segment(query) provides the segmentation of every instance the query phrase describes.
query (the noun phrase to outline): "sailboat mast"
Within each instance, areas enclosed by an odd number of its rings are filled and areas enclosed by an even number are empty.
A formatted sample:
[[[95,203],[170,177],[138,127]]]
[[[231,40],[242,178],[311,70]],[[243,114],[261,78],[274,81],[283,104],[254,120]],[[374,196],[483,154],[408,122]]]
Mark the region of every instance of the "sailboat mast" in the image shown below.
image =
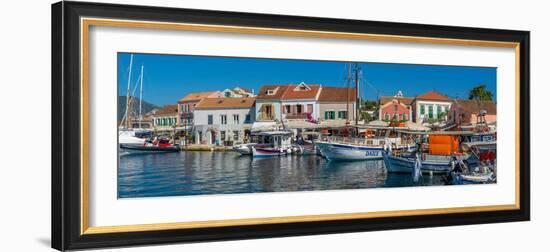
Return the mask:
[[[357,63],[355,63],[355,101],[356,99],[355,106],[355,124],[358,125],[359,113],[359,67]]]
[[[139,127],[141,130],[142,124],[141,126],[142,118],[142,96],[143,78],[143,71],[144,67],[143,64],[141,68],[140,83],[140,93],[139,110]]]
[[[127,85],[126,102],[126,112],[125,110],[126,119],[125,117],[126,123],[126,127],[127,129],[130,128],[129,114],[130,102],[130,94],[131,76],[133,60],[133,54],[131,54],[130,61],[128,79]]]
[[[351,63],[348,63],[348,73],[347,80],[346,97],[346,125],[349,124],[350,120],[349,115],[349,110],[350,112],[349,105],[350,96],[349,92],[351,81]]]

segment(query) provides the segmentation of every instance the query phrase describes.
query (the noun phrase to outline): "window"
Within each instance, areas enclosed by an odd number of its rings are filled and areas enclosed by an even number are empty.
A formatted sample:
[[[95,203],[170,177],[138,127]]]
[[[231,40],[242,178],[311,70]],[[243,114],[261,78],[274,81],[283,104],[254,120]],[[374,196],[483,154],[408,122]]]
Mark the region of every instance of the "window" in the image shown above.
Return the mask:
[[[428,116],[431,120],[433,117],[433,106],[428,106]]]
[[[274,95],[275,94],[275,90],[267,90],[267,95]]]
[[[325,111],[325,119],[327,120],[331,120],[335,119],[335,111]]]
[[[442,109],[441,105],[438,105],[437,108],[437,117],[439,118],[440,115],[442,111]]]
[[[396,121],[398,120],[398,114],[394,114],[393,116],[393,120]]]
[[[239,131],[233,131],[233,139],[234,141],[238,141],[239,139]]]
[[[420,114],[423,115],[425,114],[425,105],[421,105],[420,108]]]
[[[220,124],[224,125],[227,124],[227,115],[220,115]]]
[[[213,115],[208,115],[208,125],[212,125],[213,123]]]
[[[220,131],[221,138],[220,139],[222,142],[226,140],[226,132],[224,131]]]
[[[251,118],[250,114],[246,114],[245,123],[250,123],[251,122]]]
[[[239,115],[238,114],[234,114],[233,116],[233,120],[234,124],[239,124],[240,123],[239,120]]]
[[[386,121],[389,121],[390,119],[390,115],[387,113],[385,113],[384,117]]]
[[[289,105],[285,105],[285,113],[291,113],[291,106]]]
[[[407,114],[405,113],[402,114],[402,119],[403,121],[407,121],[408,119],[407,118]]]
[[[299,114],[303,113],[302,112],[302,105],[298,104],[297,106],[296,104],[296,112]]]
[[[225,92],[225,97],[231,97],[231,93],[229,92]]]
[[[347,111],[338,111],[338,118],[341,119],[346,119],[347,117]]]

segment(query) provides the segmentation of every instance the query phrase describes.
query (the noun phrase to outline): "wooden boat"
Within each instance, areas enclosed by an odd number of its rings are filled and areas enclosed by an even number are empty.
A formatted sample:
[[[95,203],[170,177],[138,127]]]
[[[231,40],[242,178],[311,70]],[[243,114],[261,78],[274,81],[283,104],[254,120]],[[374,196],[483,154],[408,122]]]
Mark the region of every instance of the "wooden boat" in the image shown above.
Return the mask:
[[[428,153],[421,153],[421,148],[414,152],[407,152],[393,151],[389,149],[383,152],[384,163],[387,171],[397,173],[413,173],[417,160],[420,159],[419,167],[423,174],[445,174],[451,171],[451,161],[457,159],[468,165],[476,166],[479,161],[476,156],[468,153],[461,153],[458,151],[459,145],[459,134],[445,133],[447,134],[437,134],[429,135]]]

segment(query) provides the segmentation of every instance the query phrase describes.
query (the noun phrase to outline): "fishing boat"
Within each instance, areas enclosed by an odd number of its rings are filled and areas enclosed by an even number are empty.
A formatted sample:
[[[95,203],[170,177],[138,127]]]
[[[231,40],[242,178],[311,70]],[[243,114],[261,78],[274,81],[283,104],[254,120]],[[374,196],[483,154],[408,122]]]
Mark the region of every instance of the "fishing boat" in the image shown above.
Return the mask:
[[[358,64],[356,63],[348,65],[348,85],[346,121],[346,125],[343,129],[344,134],[333,136],[326,136],[315,142],[315,145],[323,157],[330,161],[356,161],[365,160],[382,159],[384,148],[390,143],[394,145],[396,149],[405,150],[413,150],[416,146],[414,142],[392,129],[396,127],[389,127],[389,123],[383,122],[386,125],[376,125],[364,126],[358,124],[359,106],[356,106],[355,117],[355,124],[350,121],[350,106],[350,100],[360,101],[359,92],[360,75],[361,71]],[[353,81],[355,84],[355,97],[350,97],[350,86]],[[360,134],[360,129],[364,129],[364,134]]]
[[[269,131],[267,132],[263,132],[255,133],[255,135],[261,139],[259,143],[255,145],[251,146],[252,152],[253,157],[261,157],[276,156],[287,155],[292,153],[295,147],[291,144],[291,138],[292,132],[286,131]]]
[[[478,164],[478,159],[469,153],[463,153],[459,152],[459,141],[461,132],[445,132],[439,133],[435,132],[428,135],[428,149],[427,153],[422,152],[423,148],[419,148],[415,151],[409,152],[403,152],[399,150],[392,150],[391,146],[383,152],[384,163],[387,171],[397,173],[412,173],[417,165],[420,167],[420,171],[424,174],[445,174],[451,171],[450,163],[454,160],[458,160],[466,165],[475,166]]]

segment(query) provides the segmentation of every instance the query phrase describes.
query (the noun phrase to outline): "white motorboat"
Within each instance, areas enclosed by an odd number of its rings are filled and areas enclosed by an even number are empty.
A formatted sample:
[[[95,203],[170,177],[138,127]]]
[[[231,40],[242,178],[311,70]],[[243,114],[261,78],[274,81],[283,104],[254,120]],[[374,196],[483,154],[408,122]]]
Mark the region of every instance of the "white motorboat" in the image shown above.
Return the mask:
[[[245,144],[241,144],[233,146],[233,150],[241,154],[242,155],[252,155],[252,147],[258,144],[256,143],[247,143]]]
[[[262,157],[275,156],[286,155],[291,154],[294,148],[291,143],[291,138],[292,132],[286,131],[270,131],[264,132],[255,133],[260,139],[259,143],[251,147],[253,157]]]

